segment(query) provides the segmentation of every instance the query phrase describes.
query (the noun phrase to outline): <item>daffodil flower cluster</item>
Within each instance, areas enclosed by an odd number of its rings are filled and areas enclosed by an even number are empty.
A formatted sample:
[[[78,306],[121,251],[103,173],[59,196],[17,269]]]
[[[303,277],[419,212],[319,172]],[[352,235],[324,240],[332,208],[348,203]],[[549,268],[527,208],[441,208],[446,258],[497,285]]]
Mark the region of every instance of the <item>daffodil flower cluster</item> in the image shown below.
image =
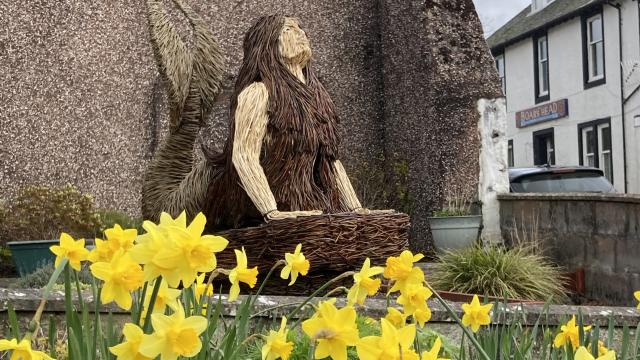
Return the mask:
[[[104,231],[105,239],[96,239],[94,249],[86,250],[84,238],[76,240],[62,232],[59,245],[52,246],[51,250],[56,256],[56,277],[64,269],[67,290],[70,270],[80,271],[83,262],[89,262],[89,269],[98,282],[99,305],[113,302],[123,309],[131,310],[132,320],[123,326],[120,341],[105,345],[105,352],[119,360],[175,360],[179,358],[205,357],[213,353],[235,359],[252,338],[261,338],[263,342],[260,353],[262,360],[288,360],[295,349],[288,333],[301,323],[301,330],[311,340],[313,359],[346,360],[351,348],[363,360],[445,360],[442,340],[437,336],[430,350],[416,348],[419,334],[432,316],[428,300],[435,295],[460,325],[484,359],[489,359],[476,342],[476,334],[482,327],[490,324],[493,304],[482,304],[476,294],[469,303],[461,305],[463,316],[460,320],[438,294],[434,293],[426,281],[424,272],[415,264],[424,257],[407,250],[386,260],[385,266],[376,266],[367,257],[358,271],[345,273],[326,283],[290,314],[291,318],[329,285],[349,277],[353,280],[349,289],[339,287],[330,291],[346,290],[345,304],[332,298],[321,301],[313,306],[315,310],[308,319],[302,318],[291,327],[284,315],[277,330],[269,330],[267,335],[243,333],[236,323],[231,324],[232,331],[223,335],[223,341],[230,333],[232,341],[217,349],[212,343],[217,319],[210,317],[214,310],[219,317],[221,295],[217,304],[210,302],[214,296],[213,277],[222,274],[228,276],[229,294],[227,300],[231,302],[239,299],[242,285],[254,289],[258,282],[259,268],[250,265],[245,248],[235,249],[236,266],[230,269],[218,268],[216,254],[228,248],[228,241],[220,236],[204,235],[206,220],[203,214],[197,214],[189,224],[185,212],[174,218],[163,212],[158,223],[144,221],[145,234],[138,235],[136,229],[124,229],[117,225]],[[615,352],[593,338],[594,349],[581,342],[580,334],[589,331],[592,327],[577,325],[575,316],[561,327],[554,340],[555,347],[570,350],[575,360],[616,360]],[[279,276],[291,285],[309,273],[311,264],[302,251],[302,244],[298,244],[292,253],[286,253],[267,274],[256,294],[245,297],[238,308],[248,309],[242,322],[247,322],[256,297],[272,273],[281,266]],[[357,324],[357,307],[366,306],[366,299],[379,293],[389,301],[395,297],[395,303],[388,307],[386,315],[379,320],[368,318],[366,322],[379,328],[379,334],[361,337]],[[9,351],[12,359],[48,360],[53,358],[41,351],[32,349],[31,335],[37,331],[32,329],[22,339],[0,340],[0,351]],[[93,334],[101,332],[98,311]],[[640,302],[640,290],[633,294]],[[39,326],[39,317],[32,322]],[[64,293],[70,303],[71,295]]]

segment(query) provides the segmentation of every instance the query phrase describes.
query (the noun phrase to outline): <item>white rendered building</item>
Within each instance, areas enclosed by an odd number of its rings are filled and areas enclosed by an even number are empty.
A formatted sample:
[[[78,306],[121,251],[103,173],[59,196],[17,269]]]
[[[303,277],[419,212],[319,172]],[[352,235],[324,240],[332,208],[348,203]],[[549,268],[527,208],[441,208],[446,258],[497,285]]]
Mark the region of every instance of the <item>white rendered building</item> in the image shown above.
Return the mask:
[[[531,4],[487,39],[503,82],[503,88],[507,101],[507,137],[509,141],[509,166],[521,167],[547,164],[564,165],[588,165],[601,168],[619,192],[640,193],[640,6],[637,0],[604,1],[600,0],[533,0]]]

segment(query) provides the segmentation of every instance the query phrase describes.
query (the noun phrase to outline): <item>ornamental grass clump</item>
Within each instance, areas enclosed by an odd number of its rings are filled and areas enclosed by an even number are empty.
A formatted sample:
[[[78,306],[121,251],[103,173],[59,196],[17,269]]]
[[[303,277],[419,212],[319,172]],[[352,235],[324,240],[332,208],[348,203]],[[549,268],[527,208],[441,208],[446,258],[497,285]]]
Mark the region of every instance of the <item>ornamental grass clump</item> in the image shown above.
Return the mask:
[[[568,299],[564,286],[567,280],[562,274],[561,269],[544,256],[537,253],[530,247],[520,245],[509,249],[497,246],[482,247],[478,246],[455,251],[446,252],[440,256],[429,281],[438,290],[457,292],[512,299],[538,301],[551,301],[557,303],[565,303]]]

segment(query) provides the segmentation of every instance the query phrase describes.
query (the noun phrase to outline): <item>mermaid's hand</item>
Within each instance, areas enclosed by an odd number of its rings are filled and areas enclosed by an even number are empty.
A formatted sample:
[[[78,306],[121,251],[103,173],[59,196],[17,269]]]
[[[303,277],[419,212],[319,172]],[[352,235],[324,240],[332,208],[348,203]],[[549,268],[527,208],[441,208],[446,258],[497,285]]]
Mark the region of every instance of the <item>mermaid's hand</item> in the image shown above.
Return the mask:
[[[357,208],[352,211],[360,215],[373,215],[386,214],[390,214],[395,212],[396,211],[392,209],[380,210],[373,210],[366,208],[364,208],[360,207],[362,208]]]
[[[300,211],[281,211],[275,210],[266,214],[265,217],[267,221],[301,217],[307,216],[322,215],[322,210]]]

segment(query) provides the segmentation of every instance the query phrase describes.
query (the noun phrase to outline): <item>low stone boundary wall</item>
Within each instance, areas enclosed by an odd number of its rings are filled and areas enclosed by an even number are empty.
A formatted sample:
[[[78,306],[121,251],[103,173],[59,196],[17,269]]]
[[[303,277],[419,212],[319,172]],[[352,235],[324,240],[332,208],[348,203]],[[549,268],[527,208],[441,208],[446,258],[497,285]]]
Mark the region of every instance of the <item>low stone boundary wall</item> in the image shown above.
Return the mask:
[[[640,195],[618,194],[544,194],[525,193],[521,194],[503,194],[498,197],[501,204],[501,231],[506,242],[528,241],[533,237],[538,239],[550,257],[569,271],[574,271],[581,268],[585,269],[585,295],[589,298],[605,301],[612,304],[633,305],[633,290],[640,290]]]
[[[578,306],[556,305],[550,305],[546,310],[544,305],[530,304],[509,304],[508,313],[514,313],[519,312],[523,325],[533,326],[541,315],[548,326],[557,326],[568,320],[574,314],[582,313],[585,323],[593,325],[607,326],[612,318],[615,326],[619,328],[625,325],[635,328],[640,321],[640,311],[631,307]],[[0,288],[0,338],[6,338],[8,334],[8,306],[10,302],[17,313],[21,323],[25,326],[32,317],[40,302],[40,290],[34,289],[8,289]],[[278,318],[289,313],[303,301],[305,297],[285,296],[261,296],[256,300],[254,314],[259,314],[257,321]],[[432,317],[428,324],[431,328],[444,334],[453,339],[459,339],[461,332],[442,305],[434,299],[429,299],[429,305],[432,311]],[[54,291],[45,308],[42,318],[42,328],[46,329],[50,316],[59,323],[58,328],[62,328],[64,319],[64,294],[59,291]],[[384,316],[387,311],[387,303],[385,298],[372,298],[366,300],[366,306],[357,310],[360,314],[378,319]],[[102,306],[101,311],[107,312],[111,311],[118,322],[123,323],[129,320],[129,314],[115,306]],[[234,316],[242,298],[235,302],[229,304],[223,295],[224,315],[229,316]],[[449,302],[458,316],[462,316],[461,303]],[[93,309],[92,302],[92,297],[88,295],[84,300],[90,304],[89,309]],[[337,302],[340,306],[344,305],[344,298],[339,298]],[[313,299],[314,303],[321,299]]]

